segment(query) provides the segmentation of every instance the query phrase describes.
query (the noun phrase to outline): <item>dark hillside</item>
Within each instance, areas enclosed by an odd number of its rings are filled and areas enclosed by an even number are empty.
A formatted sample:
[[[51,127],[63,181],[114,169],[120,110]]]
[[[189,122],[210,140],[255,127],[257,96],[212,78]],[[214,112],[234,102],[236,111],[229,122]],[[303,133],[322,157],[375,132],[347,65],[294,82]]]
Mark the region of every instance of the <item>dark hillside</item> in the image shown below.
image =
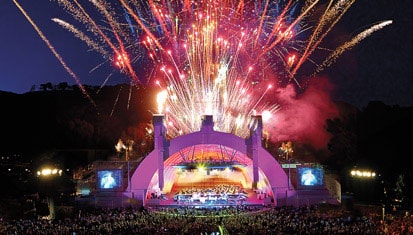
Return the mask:
[[[154,104],[148,101],[153,100],[153,91],[149,89],[135,86],[131,88],[127,85],[107,86],[97,92],[97,88],[89,87],[91,99],[89,99],[78,90],[61,90],[30,92],[22,95],[5,92],[0,92],[0,101],[3,108],[2,121],[0,125],[2,140],[0,146],[1,152],[39,152],[51,149],[105,148],[112,148],[125,130],[131,127],[137,127],[141,123],[147,123],[151,121],[152,114],[149,110],[156,110]]]

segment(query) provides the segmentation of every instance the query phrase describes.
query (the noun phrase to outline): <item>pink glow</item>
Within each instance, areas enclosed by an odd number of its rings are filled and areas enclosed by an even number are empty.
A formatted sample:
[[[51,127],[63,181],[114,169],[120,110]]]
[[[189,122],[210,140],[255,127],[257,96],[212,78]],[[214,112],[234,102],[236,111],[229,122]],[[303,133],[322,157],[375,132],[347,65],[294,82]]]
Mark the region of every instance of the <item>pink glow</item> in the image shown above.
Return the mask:
[[[305,92],[298,95],[294,89],[293,85],[289,85],[285,88],[278,88],[276,95],[281,108],[275,115],[274,121],[270,123],[265,123],[265,128],[269,131],[271,140],[276,142],[287,141],[297,141],[310,144],[316,148],[325,149],[330,138],[329,133],[325,131],[326,119],[333,118],[338,115],[338,110],[334,103],[330,100],[330,92],[334,89],[326,78],[315,78],[310,80],[310,83]]]

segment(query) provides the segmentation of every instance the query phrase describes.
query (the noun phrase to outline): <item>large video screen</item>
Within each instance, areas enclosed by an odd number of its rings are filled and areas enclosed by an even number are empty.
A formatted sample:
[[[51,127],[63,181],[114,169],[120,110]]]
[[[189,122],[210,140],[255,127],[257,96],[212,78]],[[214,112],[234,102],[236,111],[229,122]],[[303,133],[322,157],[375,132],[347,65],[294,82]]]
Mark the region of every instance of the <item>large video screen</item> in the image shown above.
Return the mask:
[[[118,169],[111,169],[107,170],[98,170],[97,173],[97,189],[104,190],[117,190],[121,188],[122,188],[122,178],[123,180],[122,170]]]
[[[312,187],[320,187],[324,185],[324,176],[323,169],[319,167],[299,167],[297,168],[298,174],[298,186],[311,188]]]

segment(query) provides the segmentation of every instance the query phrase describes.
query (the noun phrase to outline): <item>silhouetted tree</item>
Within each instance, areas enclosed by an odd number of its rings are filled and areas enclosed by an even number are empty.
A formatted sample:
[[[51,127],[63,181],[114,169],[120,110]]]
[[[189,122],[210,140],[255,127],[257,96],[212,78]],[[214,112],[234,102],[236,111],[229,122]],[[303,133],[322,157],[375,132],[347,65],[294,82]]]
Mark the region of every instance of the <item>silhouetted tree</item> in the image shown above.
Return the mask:
[[[52,90],[53,88],[53,86],[51,82],[47,82],[49,83],[41,84],[40,85],[40,89],[41,91],[45,91]]]
[[[68,83],[66,82],[63,82],[59,83],[56,87],[57,90],[62,90],[62,91],[67,89],[68,87]]]
[[[331,153],[331,157],[325,162],[331,169],[336,170],[340,170],[343,166],[347,166],[356,162],[357,158],[357,143],[356,126],[352,125],[355,123],[349,123],[344,120],[337,118],[333,119],[327,119],[327,130],[332,134],[332,138],[330,140],[328,144],[328,148]]]

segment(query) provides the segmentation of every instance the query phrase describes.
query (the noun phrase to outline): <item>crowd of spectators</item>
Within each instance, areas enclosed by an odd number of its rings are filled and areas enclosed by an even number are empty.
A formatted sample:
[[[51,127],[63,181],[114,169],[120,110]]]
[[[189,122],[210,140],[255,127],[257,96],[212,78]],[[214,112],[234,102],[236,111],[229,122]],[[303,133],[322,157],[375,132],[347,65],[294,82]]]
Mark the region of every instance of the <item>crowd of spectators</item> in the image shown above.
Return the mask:
[[[196,235],[251,234],[265,235],[270,234],[380,234],[413,234],[413,219],[408,216],[396,217],[391,220],[382,220],[381,216],[355,215],[341,209],[320,209],[319,206],[301,207],[284,206],[280,207],[254,207],[242,205],[244,206],[231,206],[220,208],[205,208],[185,207],[163,208],[148,208],[98,209],[78,210],[70,216],[48,220],[40,218],[32,219],[26,219],[2,220],[0,224],[0,234],[65,234],[72,235],[85,234],[89,235],[100,234],[192,234]]]

